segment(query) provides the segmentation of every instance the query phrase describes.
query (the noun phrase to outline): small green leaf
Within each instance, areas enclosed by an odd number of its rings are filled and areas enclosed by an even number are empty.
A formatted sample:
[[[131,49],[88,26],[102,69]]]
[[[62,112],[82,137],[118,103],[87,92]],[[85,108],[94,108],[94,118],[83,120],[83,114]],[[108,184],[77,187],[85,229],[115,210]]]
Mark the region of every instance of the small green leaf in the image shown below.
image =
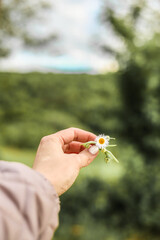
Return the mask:
[[[107,151],[107,155],[109,159],[113,160],[118,163],[119,163],[118,159],[108,150],[106,149],[105,155]]]
[[[109,145],[106,147],[116,147],[118,145]]]

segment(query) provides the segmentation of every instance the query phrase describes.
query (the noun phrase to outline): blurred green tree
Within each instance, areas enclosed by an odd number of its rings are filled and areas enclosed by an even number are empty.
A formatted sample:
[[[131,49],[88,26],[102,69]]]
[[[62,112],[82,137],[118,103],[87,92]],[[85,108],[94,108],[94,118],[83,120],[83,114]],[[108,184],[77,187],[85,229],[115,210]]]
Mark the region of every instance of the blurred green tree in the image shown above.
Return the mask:
[[[153,3],[153,9],[149,6],[147,1],[133,1],[128,11],[125,15],[118,15],[112,8],[107,8],[104,13],[105,20],[110,23],[114,33],[123,43],[123,50],[115,51],[112,49],[117,59],[120,67],[119,73],[119,83],[121,95],[123,103],[123,109],[121,117],[123,124],[123,128],[122,135],[128,138],[145,156],[146,161],[150,162],[159,158],[160,156],[160,76],[160,34],[156,25],[160,22],[159,10],[160,6],[159,4],[155,10]],[[147,25],[148,29],[147,33],[143,32],[143,28]],[[103,49],[109,49],[108,46]]]
[[[37,32],[37,28],[45,29],[45,22],[44,13],[52,9],[50,4],[43,0],[37,1],[32,1],[10,0],[11,1],[5,0],[0,0],[0,58],[7,56],[12,50],[17,47],[17,43],[23,45],[27,46],[31,46],[35,48],[45,46],[57,38],[55,33],[48,33],[42,34]]]

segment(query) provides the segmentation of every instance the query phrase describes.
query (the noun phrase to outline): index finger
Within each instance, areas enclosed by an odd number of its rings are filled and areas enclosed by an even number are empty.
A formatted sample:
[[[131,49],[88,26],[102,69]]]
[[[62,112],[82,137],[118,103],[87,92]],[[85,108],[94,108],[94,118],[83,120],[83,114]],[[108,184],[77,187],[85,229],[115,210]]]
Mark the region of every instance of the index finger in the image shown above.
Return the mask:
[[[69,129],[62,130],[54,134],[53,135],[57,137],[60,141],[62,145],[68,144],[69,143],[73,141],[84,142],[90,141],[94,141],[96,137],[96,135],[90,132],[83,130],[82,130],[78,128],[67,128]]]

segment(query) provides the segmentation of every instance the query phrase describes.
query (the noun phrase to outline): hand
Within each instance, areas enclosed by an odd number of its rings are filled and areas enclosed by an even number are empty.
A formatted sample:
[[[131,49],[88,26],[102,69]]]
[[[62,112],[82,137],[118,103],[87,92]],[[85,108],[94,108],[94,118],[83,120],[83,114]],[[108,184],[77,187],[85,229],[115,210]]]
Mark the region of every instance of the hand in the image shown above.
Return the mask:
[[[70,129],[63,130],[51,135],[43,137],[38,148],[33,168],[39,172],[43,175],[49,180],[56,190],[58,195],[60,195],[70,188],[74,182],[78,175],[81,168],[85,167],[91,163],[98,154],[98,147],[92,146],[89,150],[84,148],[81,143],[95,140],[96,135],[86,131],[80,129],[74,128],[68,128]]]

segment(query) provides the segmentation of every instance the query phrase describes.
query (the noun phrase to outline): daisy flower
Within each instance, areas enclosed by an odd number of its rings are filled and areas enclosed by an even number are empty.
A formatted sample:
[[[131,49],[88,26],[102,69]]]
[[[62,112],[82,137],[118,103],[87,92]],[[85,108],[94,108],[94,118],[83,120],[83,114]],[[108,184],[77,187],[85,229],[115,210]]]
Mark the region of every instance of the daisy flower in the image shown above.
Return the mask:
[[[96,144],[96,146],[100,149],[105,149],[109,144],[109,140],[108,136],[106,136],[102,134],[98,136],[97,136],[95,140]]]
[[[88,148],[93,145],[94,145],[98,147],[99,151],[103,152],[105,156],[104,159],[106,162],[106,163],[110,161],[111,160],[115,160],[113,161],[119,162],[116,158],[107,148],[110,147],[114,147],[117,145],[110,145],[109,142],[112,138],[114,140],[116,139],[109,136],[107,136],[103,134],[102,134],[98,136],[97,136],[95,140],[93,141],[91,141],[84,143],[81,144],[86,148]]]

